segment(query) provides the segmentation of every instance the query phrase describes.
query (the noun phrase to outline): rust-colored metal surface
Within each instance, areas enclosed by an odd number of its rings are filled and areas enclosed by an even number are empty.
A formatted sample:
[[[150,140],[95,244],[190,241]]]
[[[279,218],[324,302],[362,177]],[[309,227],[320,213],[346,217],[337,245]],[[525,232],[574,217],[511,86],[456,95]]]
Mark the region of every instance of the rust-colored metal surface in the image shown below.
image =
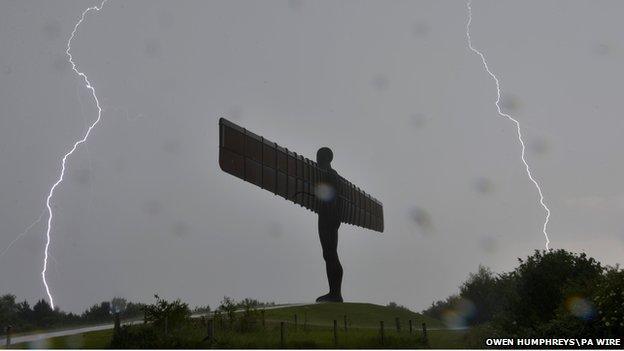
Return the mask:
[[[318,166],[315,162],[235,124],[221,117],[219,121],[219,163],[222,170],[228,173],[271,192],[317,213],[322,200],[316,196],[316,189],[319,184],[324,183],[328,173]],[[346,223],[377,231],[383,232],[384,227],[382,203],[342,177],[339,177],[337,194],[339,198],[341,222]]]

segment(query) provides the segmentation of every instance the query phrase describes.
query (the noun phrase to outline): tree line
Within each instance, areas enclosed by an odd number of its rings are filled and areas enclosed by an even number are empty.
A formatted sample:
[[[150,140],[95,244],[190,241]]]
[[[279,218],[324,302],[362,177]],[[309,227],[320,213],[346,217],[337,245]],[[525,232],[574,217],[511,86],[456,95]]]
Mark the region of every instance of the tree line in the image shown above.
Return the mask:
[[[149,304],[130,302],[120,297],[115,297],[109,301],[104,301],[93,305],[80,314],[62,311],[57,307],[53,310],[46,300],[42,299],[38,301],[31,307],[27,301],[18,302],[16,296],[12,294],[0,295],[0,335],[7,326],[11,326],[13,332],[23,332],[38,329],[47,329],[60,328],[79,325],[92,324],[111,322],[114,314],[118,313],[121,319],[127,319],[144,318],[150,321],[161,321],[159,316],[171,313],[182,315],[197,313],[208,314],[211,310],[209,305],[201,306],[190,309],[188,305],[177,300],[170,304],[156,295],[156,304]],[[217,310],[230,315],[234,311],[249,308],[257,308],[276,305],[272,302],[261,302],[257,300],[248,298],[238,301],[225,296]]]
[[[473,346],[482,347],[482,339],[489,337],[621,337],[624,333],[624,271],[618,266],[604,266],[599,262],[583,253],[577,254],[561,249],[546,251],[536,251],[525,259],[519,259],[519,265],[511,272],[496,274],[488,268],[480,266],[477,272],[469,275],[468,279],[460,286],[459,293],[440,301],[434,302],[423,314],[442,320],[453,326],[471,326],[468,338],[474,342]]]
[[[113,313],[119,313],[122,319],[141,317],[146,304],[129,302],[125,298],[116,297],[109,301],[104,301],[98,304],[95,304],[79,314],[63,311],[58,308],[52,309],[48,302],[42,299],[38,301],[31,307],[27,301],[18,302],[15,295],[9,294],[0,296],[0,327],[5,328],[11,325],[13,332],[21,332],[36,329],[43,329],[58,328],[70,326],[110,322]]]

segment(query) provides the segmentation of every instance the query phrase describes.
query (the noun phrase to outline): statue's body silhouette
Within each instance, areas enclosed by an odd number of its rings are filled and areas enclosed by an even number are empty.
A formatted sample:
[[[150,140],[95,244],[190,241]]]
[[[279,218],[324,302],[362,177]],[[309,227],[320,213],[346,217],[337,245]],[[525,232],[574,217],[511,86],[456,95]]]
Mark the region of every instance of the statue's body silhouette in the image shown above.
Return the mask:
[[[336,171],[332,169],[330,164],[333,158],[333,153],[329,148],[323,147],[317,151],[317,163],[321,169],[325,169],[328,173],[326,188],[328,194],[324,197],[318,212],[318,226],[319,236],[322,248],[323,256],[326,266],[326,270],[329,286],[329,293],[318,298],[316,302],[343,302],[341,291],[341,287],[343,270],[339,260],[337,251],[338,237],[338,230],[341,224],[339,211],[341,198],[337,196],[338,192],[338,175]]]
[[[227,120],[219,118],[219,166],[223,171],[303,207],[318,214],[318,229],[330,292],[318,298],[318,302],[342,302],[341,288],[343,271],[337,252],[338,240],[338,233],[341,223],[353,225],[379,232],[384,231],[383,207],[382,203],[351,182],[339,175],[331,166],[334,154],[327,146],[318,149],[315,162]]]

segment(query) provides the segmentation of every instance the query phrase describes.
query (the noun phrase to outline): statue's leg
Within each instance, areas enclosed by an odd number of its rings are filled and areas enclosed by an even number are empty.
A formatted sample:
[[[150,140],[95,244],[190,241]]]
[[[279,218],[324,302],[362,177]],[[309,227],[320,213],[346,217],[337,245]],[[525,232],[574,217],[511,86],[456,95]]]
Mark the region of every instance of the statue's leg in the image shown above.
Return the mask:
[[[325,260],[328,261],[328,275],[330,287],[330,294],[334,296],[339,297],[342,299],[341,294],[341,286],[343,274],[343,269],[339,260],[337,251],[338,239],[338,229],[340,225],[340,221],[336,223],[332,223],[329,231],[330,233],[330,249],[328,253],[328,259]]]
[[[319,218],[319,235],[323,252],[323,257],[325,261],[328,280],[330,290],[329,294],[319,297],[316,301],[325,301],[342,302],[341,289],[343,270],[338,257],[337,250],[339,221],[327,220]]]

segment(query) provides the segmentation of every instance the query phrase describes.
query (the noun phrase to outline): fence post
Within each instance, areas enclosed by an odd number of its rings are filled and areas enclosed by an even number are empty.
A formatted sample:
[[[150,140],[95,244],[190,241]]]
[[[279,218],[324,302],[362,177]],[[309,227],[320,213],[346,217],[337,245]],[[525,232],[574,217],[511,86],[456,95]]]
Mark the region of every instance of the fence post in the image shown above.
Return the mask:
[[[10,325],[9,324],[6,328],[6,348],[8,349],[10,346],[11,342],[12,326]]]
[[[338,340],[337,331],[338,333],[337,320],[334,319],[333,324],[333,328],[334,342],[334,346],[337,346]]]
[[[347,320],[347,316],[345,313],[344,318],[344,331],[347,332],[348,330]]]
[[[297,314],[294,314],[294,326],[295,332],[297,331],[298,327],[298,318]]]
[[[115,334],[119,333],[120,329],[120,315],[117,311],[115,314],[114,312],[114,332]]]
[[[409,333],[412,334],[413,330],[413,324],[411,318],[409,321]]]
[[[266,325],[265,320],[265,312],[264,308],[261,312],[262,324],[263,329],[265,329]]]
[[[427,333],[426,323],[423,322],[422,324],[423,340],[426,344],[428,342]]]
[[[207,322],[207,339],[211,342],[213,341],[214,337],[214,320],[213,318],[209,318]]]
[[[399,317],[396,317],[395,320],[396,328],[397,332],[400,332],[401,330],[400,320]]]
[[[280,323],[280,343],[281,347],[284,347],[284,323],[282,320]]]
[[[384,322],[382,321],[380,321],[380,339],[381,345],[384,345]]]

